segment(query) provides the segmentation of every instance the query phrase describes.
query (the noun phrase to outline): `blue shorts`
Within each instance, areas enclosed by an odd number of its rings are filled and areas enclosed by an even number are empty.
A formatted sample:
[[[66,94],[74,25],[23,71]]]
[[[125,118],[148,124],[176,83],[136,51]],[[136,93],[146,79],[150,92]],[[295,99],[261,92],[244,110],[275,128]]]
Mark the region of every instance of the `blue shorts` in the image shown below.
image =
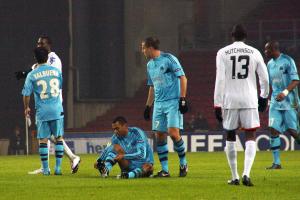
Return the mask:
[[[291,129],[297,131],[298,127],[298,113],[295,109],[287,110],[279,110],[275,109],[271,104],[269,111],[269,127],[273,128],[281,133],[284,133],[286,130]]]
[[[36,121],[37,131],[37,138],[39,139],[46,138],[50,138],[52,134],[55,138],[62,136],[63,136],[64,132],[64,120],[63,118],[61,119],[54,120],[48,121]]]
[[[173,100],[169,100],[161,102],[155,102],[154,105],[153,115],[152,124],[152,131],[167,132],[168,127],[169,128],[174,128],[183,129],[183,115],[180,113],[179,108],[179,100],[177,99],[171,99]]]

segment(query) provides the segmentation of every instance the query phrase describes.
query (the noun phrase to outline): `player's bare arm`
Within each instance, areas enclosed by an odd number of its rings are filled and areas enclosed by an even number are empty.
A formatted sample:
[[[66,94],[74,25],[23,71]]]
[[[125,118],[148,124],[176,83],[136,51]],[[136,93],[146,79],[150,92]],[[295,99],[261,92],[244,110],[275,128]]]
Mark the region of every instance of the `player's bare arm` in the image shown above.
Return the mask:
[[[285,99],[284,98],[289,94],[289,92],[296,88],[300,81],[298,80],[293,80],[288,86],[287,88],[277,95],[276,99],[277,101],[281,101]]]

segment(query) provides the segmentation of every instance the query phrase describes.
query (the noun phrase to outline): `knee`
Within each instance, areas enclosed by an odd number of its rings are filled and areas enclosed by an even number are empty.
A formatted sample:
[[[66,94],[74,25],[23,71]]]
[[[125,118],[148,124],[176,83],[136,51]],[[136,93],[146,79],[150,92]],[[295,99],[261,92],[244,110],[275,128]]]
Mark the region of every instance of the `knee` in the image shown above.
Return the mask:
[[[272,137],[276,137],[280,135],[280,132],[273,128],[270,128],[270,132]]]
[[[41,138],[40,140],[39,138],[39,143],[46,143],[47,145],[48,139],[49,138]]]
[[[158,132],[156,134],[156,138],[159,143],[165,142],[167,138],[167,134],[166,133]]]
[[[168,132],[173,141],[178,141],[180,138],[180,133],[178,128],[170,128],[169,127]]]
[[[57,136],[59,137],[56,137],[54,142],[61,141],[63,141],[63,137],[61,136]]]
[[[115,144],[114,147],[114,151],[115,151],[119,154],[124,154],[125,153],[123,149],[119,144]]]
[[[227,131],[227,139],[225,140],[230,141],[236,141],[236,134],[235,130],[229,130],[231,131]]]

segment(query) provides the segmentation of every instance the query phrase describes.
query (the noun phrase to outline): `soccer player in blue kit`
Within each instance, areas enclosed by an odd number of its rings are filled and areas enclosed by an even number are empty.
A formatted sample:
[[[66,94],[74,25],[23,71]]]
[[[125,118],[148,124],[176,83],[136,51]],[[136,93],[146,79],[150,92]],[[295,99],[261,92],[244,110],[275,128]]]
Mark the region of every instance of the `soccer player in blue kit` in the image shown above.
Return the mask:
[[[177,58],[169,53],[165,53],[159,50],[159,40],[152,37],[147,37],[142,43],[142,51],[145,56],[149,60],[147,64],[147,70],[149,91],[144,114],[145,120],[150,120],[150,112],[154,101],[154,105],[152,121],[152,130],[156,131],[157,143],[157,152],[162,168],[155,177],[169,177],[170,175],[168,165],[168,156],[167,133],[169,134],[174,143],[174,149],[178,154],[180,162],[180,168],[179,177],[186,177],[188,169],[185,151],[185,146],[180,134],[180,129],[183,129],[183,114],[187,112],[188,108],[186,99],[187,79],[183,70]]]
[[[145,177],[150,177],[153,173],[153,165],[154,161],[153,156],[153,152],[148,141],[148,139],[144,132],[140,129],[136,127],[128,127],[127,121],[124,117],[120,116],[113,120],[112,126],[114,133],[111,140],[111,145],[105,148],[101,155],[93,166],[100,171],[102,177],[107,177],[113,166],[118,163],[121,169],[121,178],[127,179]]]
[[[280,152],[281,141],[280,140],[280,134],[287,132],[293,137],[298,144],[300,143],[300,140],[298,132],[298,125],[299,121],[298,117],[299,103],[298,89],[297,87],[299,83],[299,78],[294,60],[290,57],[280,52],[279,45],[278,41],[270,41],[265,46],[265,54],[270,60],[267,65],[272,92],[271,101],[269,111],[269,125],[271,132],[270,144],[270,148],[273,154],[273,165],[266,169],[281,169]]]
[[[64,132],[64,118],[62,102],[60,96],[62,85],[62,75],[60,70],[47,64],[48,56],[48,49],[41,47],[36,47],[34,51],[35,58],[38,63],[36,69],[32,71],[27,75],[22,92],[24,105],[24,112],[25,116],[29,115],[31,111],[29,107],[31,93],[34,93],[36,113],[37,137],[39,140],[39,151],[43,169],[43,174],[48,175],[50,174],[48,162],[48,147],[47,143],[52,134],[57,141],[55,145],[55,154],[56,160],[55,171],[55,175],[61,175],[61,166],[64,149],[62,140]]]

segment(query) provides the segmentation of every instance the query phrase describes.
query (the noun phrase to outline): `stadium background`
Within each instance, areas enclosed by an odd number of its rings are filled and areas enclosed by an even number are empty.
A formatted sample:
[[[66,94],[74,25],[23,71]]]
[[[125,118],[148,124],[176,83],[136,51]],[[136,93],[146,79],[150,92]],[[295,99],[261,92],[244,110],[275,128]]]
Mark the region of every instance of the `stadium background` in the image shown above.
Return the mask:
[[[25,135],[21,91],[24,81],[17,81],[14,76],[15,71],[29,69],[34,62],[32,51],[40,34],[47,34],[53,39],[53,49],[61,59],[63,64],[64,89],[63,94],[66,117],[66,130],[72,137],[78,133],[84,134],[94,132],[109,132],[112,119],[117,115],[124,115],[132,125],[140,127],[147,131],[151,131],[151,123],[144,121],[142,116],[148,89],[145,83],[146,79],[146,61],[139,48],[140,41],[148,36],[157,36],[161,42],[161,49],[178,56],[188,77],[188,99],[191,104],[191,111],[185,115],[185,130],[186,134],[200,133],[209,135],[221,129],[214,118],[213,107],[213,94],[215,75],[215,56],[218,49],[231,42],[230,37],[230,28],[236,23],[244,23],[248,31],[248,43],[261,50],[266,42],[272,39],[280,40],[282,51],[291,55],[299,67],[300,63],[299,45],[300,35],[300,2],[296,0],[254,0],[250,1],[230,0],[151,0],[130,0],[122,1],[118,0],[100,1],[92,0],[88,1],[72,0],[34,0],[28,1],[0,0],[0,45],[1,84],[2,94],[0,112],[0,136],[2,144],[7,142],[13,135],[16,126],[21,127],[21,135]],[[267,127],[267,115],[263,114],[261,119],[262,123],[261,132]]]

